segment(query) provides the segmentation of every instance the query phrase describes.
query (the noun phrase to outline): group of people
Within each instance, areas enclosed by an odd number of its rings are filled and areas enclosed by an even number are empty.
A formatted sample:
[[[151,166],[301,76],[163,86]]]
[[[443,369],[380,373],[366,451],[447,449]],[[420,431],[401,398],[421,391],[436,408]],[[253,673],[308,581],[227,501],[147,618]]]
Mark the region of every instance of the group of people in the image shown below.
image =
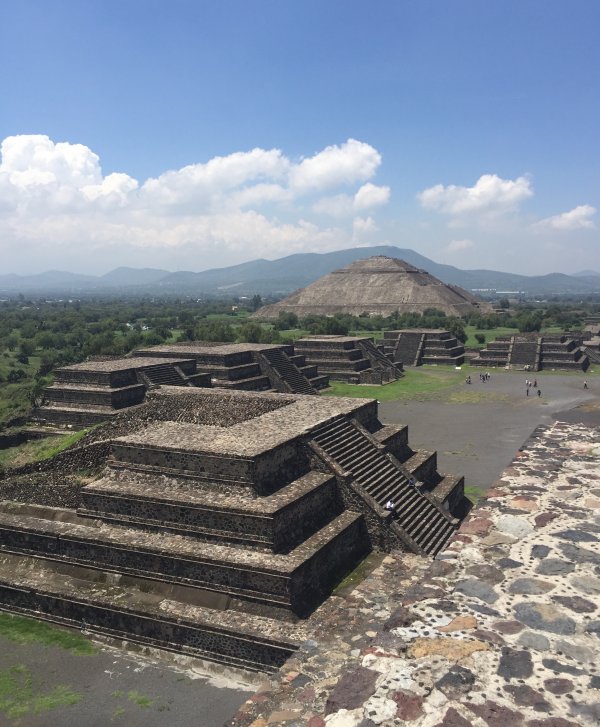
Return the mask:
[[[490,380],[491,378],[490,374],[487,372],[483,373],[480,373],[479,376],[481,382],[484,383]],[[470,374],[465,378],[465,383],[469,385],[473,383],[472,382]]]
[[[530,389],[536,390],[538,395],[536,396],[541,397],[541,390],[542,389],[538,388],[537,379],[536,379],[532,381],[528,379],[526,379],[526,396],[529,396]]]

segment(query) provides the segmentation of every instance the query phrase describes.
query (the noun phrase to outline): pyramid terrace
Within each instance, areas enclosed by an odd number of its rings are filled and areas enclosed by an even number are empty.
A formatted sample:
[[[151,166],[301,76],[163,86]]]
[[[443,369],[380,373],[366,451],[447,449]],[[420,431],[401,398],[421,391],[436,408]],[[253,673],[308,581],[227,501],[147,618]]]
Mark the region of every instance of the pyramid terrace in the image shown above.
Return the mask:
[[[72,625],[85,621],[90,630],[257,671],[276,670],[310,634],[310,614],[329,594],[333,586],[371,550],[398,550],[433,556],[446,544],[467,511],[463,478],[438,473],[435,453],[411,450],[406,426],[383,426],[377,417],[377,401],[169,386],[149,392],[145,405],[127,413],[129,433],[112,438],[109,458],[101,478],[81,488],[78,510],[4,502],[0,507],[0,608]],[[396,503],[393,512],[384,507],[390,498]],[[421,483],[419,490],[410,483],[413,478]]]

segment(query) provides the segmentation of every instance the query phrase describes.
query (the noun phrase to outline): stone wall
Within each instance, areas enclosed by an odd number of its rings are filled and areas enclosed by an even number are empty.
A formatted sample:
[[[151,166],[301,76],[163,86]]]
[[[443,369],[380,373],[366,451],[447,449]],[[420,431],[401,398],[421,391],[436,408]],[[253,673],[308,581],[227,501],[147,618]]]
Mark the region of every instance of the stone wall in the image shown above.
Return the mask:
[[[600,462],[600,429],[558,422],[535,432],[494,487],[472,512],[450,544],[432,563],[401,553],[390,554],[363,581],[321,610],[313,639],[288,661],[276,677],[261,686],[260,698],[251,697],[227,724],[231,727],[276,723],[283,711],[289,721],[313,727],[410,724],[416,727],[596,727],[600,719],[600,623],[598,615],[600,548],[600,490],[597,479]]]

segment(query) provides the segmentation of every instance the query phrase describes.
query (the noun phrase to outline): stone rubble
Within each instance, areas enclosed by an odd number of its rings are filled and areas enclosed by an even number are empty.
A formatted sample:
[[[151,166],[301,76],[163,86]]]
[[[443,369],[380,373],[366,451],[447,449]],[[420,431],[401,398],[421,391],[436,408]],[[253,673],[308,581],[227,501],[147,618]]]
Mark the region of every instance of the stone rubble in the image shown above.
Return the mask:
[[[369,557],[374,570],[357,587],[344,587],[311,616],[313,635],[276,675],[262,686],[228,722],[229,727],[262,727],[278,724],[318,727],[363,727],[410,724],[419,727],[569,727],[600,724],[600,430],[580,424],[557,422],[544,429],[538,428],[485,499],[481,501],[447,547],[433,562],[405,553]]]

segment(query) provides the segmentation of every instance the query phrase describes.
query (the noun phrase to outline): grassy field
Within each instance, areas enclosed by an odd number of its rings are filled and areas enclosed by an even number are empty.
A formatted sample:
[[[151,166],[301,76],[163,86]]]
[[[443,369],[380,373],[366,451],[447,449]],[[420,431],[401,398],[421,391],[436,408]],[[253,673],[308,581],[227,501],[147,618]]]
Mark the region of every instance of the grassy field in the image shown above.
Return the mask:
[[[62,451],[76,442],[84,436],[88,430],[82,430],[69,435],[59,435],[39,440],[33,440],[16,447],[11,447],[4,450],[0,450],[0,467],[5,467],[12,468],[52,458]]]
[[[406,368],[404,377],[396,381],[381,386],[373,385],[359,385],[336,381],[330,381],[330,388],[323,391],[321,395],[328,396],[371,398],[381,401],[423,401],[439,398],[442,394],[446,402],[453,403],[477,403],[484,400],[500,402],[506,400],[506,395],[499,392],[486,391],[464,386],[465,377],[469,375],[476,379],[482,371],[481,367],[463,365],[459,370],[451,366],[428,365],[416,368]],[[585,372],[577,371],[549,371],[535,372],[535,376],[538,380],[557,375],[591,379],[600,374],[600,365]],[[525,375],[523,370],[513,370],[508,373],[517,377]],[[494,369],[489,369],[493,376]]]
[[[430,368],[407,369],[404,377],[396,381],[381,386],[359,385],[349,384],[342,382],[332,381],[329,389],[322,393],[327,396],[344,396],[362,398],[373,398],[380,401],[403,400],[426,400],[431,398],[439,392],[450,389],[464,382],[465,373],[450,367],[434,367]]]
[[[22,616],[0,613],[0,635],[18,644],[26,644],[35,643],[46,646],[53,646],[65,649],[76,655],[89,655],[97,653],[97,649],[89,639],[74,631],[60,628],[46,623]]]
[[[474,326],[465,326],[465,332],[467,335],[467,340],[464,346],[470,348],[484,348],[490,341],[494,341],[498,336],[509,335],[514,335],[519,332],[514,328],[500,327],[492,329],[479,329]],[[475,334],[483,334],[485,337],[485,342],[481,345],[475,338]]]

